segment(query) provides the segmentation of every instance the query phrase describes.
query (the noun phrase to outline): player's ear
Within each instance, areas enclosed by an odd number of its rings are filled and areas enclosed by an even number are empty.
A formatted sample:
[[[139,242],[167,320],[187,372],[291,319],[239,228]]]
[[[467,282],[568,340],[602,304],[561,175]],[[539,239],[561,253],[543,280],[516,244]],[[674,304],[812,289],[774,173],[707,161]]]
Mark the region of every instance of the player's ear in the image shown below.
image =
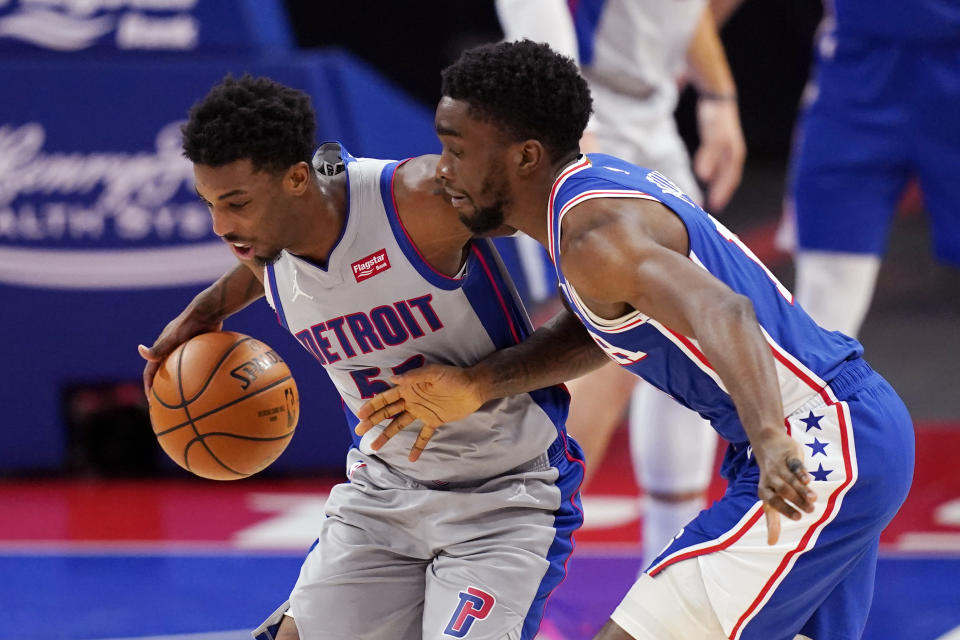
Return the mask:
[[[288,191],[291,195],[302,195],[306,190],[309,184],[311,178],[312,170],[308,163],[301,161],[288,168],[283,177],[283,181],[284,189]]]
[[[518,145],[515,151],[515,156],[516,168],[519,175],[524,176],[530,175],[536,171],[546,159],[546,153],[544,148],[539,141],[530,139],[523,142]]]

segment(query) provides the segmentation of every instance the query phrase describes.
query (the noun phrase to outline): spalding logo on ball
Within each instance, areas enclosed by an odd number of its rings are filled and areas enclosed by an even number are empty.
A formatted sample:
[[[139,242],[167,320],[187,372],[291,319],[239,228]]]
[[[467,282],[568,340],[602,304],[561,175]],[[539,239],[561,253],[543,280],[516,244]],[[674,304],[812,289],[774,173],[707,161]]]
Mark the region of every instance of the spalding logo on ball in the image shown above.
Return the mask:
[[[149,400],[150,416],[154,431],[163,450],[181,467],[201,477],[218,480],[240,479],[259,472],[278,458],[290,441],[299,418],[299,397],[296,385],[285,362],[267,345],[253,338],[234,332],[213,332],[196,336],[178,347],[162,363],[155,377]]]

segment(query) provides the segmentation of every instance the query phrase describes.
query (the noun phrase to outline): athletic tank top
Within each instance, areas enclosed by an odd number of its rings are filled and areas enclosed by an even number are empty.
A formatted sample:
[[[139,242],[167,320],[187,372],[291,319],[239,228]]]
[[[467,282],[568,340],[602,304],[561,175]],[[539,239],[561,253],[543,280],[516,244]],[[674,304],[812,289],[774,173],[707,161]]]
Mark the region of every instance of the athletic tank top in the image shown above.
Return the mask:
[[[348,201],[345,225],[326,265],[319,265],[284,251],[276,263],[265,268],[265,293],[282,326],[289,330],[326,371],[341,395],[350,432],[358,422],[355,412],[371,396],[389,388],[389,377],[429,363],[469,366],[494,351],[521,342],[531,331],[530,324],[496,252],[488,240],[472,241],[461,273],[452,278],[435,271],[419,254],[398,217],[393,196],[393,181],[399,162],[356,158],[341,150],[348,179]],[[354,435],[354,444],[367,454],[375,455],[411,479],[429,483],[467,482],[496,476],[544,454],[563,430],[569,397],[563,387],[553,387],[489,402],[469,418],[439,427],[417,463],[406,460],[419,430],[419,421],[404,429],[375,454],[368,447],[386,423],[369,431],[362,440]],[[314,167],[324,171],[319,152]]]
[[[561,221],[565,215],[576,215],[576,205],[593,198],[641,198],[661,202],[683,221],[689,236],[689,259],[734,290],[750,299],[775,361],[785,416],[816,394],[840,371],[844,362],[862,355],[862,345],[845,335],[820,328],[794,301],[793,296],[734,234],[709,215],[659,172],[640,167],[604,154],[591,154],[581,157],[561,173],[552,189],[549,207],[550,224],[549,251],[557,267],[560,289],[593,337],[609,357],[707,419],[722,437],[733,444],[746,444],[747,438],[726,388],[694,340],[635,310],[620,318],[606,321],[588,310],[564,276],[559,252]]]
[[[592,84],[599,83],[620,93],[647,100],[661,101],[672,109],[676,102],[677,78],[685,69],[686,52],[700,15],[706,6],[705,0],[568,0],[577,36],[579,59],[585,78]]]

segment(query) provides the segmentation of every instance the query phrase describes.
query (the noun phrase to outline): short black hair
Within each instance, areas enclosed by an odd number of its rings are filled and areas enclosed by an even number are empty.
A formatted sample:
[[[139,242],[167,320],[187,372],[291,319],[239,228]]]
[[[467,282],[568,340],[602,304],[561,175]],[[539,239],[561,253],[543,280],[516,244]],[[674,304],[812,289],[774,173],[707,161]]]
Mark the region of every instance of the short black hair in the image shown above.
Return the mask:
[[[476,47],[463,52],[459,59],[442,72],[442,95],[468,103],[471,116],[500,126],[514,141],[538,139],[555,160],[579,149],[579,142],[592,110],[592,101],[589,89],[574,61],[554,51],[546,44],[520,40]]]
[[[181,128],[183,140],[183,154],[194,163],[216,167],[246,158],[250,160],[255,171],[281,172],[300,161],[310,163],[315,142],[316,125],[314,112],[309,96],[304,92],[288,87],[269,78],[245,74],[238,79],[229,74],[212,87],[208,94],[190,109],[188,122]]]

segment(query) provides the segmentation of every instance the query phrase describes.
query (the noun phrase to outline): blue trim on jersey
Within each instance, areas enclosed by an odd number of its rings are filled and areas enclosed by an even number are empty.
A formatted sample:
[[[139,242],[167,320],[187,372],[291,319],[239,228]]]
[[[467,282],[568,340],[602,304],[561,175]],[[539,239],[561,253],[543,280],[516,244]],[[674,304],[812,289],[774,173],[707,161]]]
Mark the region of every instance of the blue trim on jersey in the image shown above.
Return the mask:
[[[548,451],[551,463],[559,472],[556,484],[561,493],[560,507],[555,513],[554,527],[557,532],[546,556],[549,565],[525,618],[521,633],[521,640],[531,640],[535,638],[539,629],[548,597],[551,593],[566,577],[566,564],[575,547],[573,535],[583,524],[583,512],[579,491],[584,475],[584,458],[580,445],[573,440],[561,434]]]
[[[332,256],[333,252],[338,248],[347,230],[350,217],[351,207],[351,184],[349,170],[343,170],[346,180],[344,218],[339,235],[333,245],[328,256]],[[345,166],[357,161],[339,141],[332,141],[340,146],[340,154]],[[297,258],[326,273],[328,272],[329,264],[322,264],[306,258],[296,256]]]
[[[454,290],[460,287],[463,279],[449,277],[435,270],[422,256],[411,240],[400,219],[396,209],[393,191],[393,182],[397,168],[400,166],[401,162],[392,162],[384,167],[380,176],[380,184],[381,196],[387,215],[388,220],[397,242],[410,264],[415,268],[422,278],[432,285],[445,290]]]
[[[271,295],[273,299],[278,320],[281,325],[285,330],[289,331],[289,327],[287,323],[278,291],[277,282],[274,266],[273,264],[268,264],[266,268],[268,280],[271,291]]]
[[[341,399],[342,408],[345,416],[346,421],[351,437],[353,446],[359,448],[362,437],[356,434],[355,429],[358,424],[359,424],[360,420],[349,408],[347,404]]]
[[[574,24],[578,46],[579,64],[585,66],[592,64],[594,57],[594,50],[600,18],[606,0],[568,0],[568,5]]]
[[[532,328],[505,273],[505,270],[490,240],[474,240],[471,244],[471,251],[467,266],[467,272],[462,289],[472,307],[498,350],[512,346],[526,339],[532,332]],[[563,386],[555,386],[529,392],[530,396],[560,431],[565,431],[564,425],[569,405],[569,394]]]

